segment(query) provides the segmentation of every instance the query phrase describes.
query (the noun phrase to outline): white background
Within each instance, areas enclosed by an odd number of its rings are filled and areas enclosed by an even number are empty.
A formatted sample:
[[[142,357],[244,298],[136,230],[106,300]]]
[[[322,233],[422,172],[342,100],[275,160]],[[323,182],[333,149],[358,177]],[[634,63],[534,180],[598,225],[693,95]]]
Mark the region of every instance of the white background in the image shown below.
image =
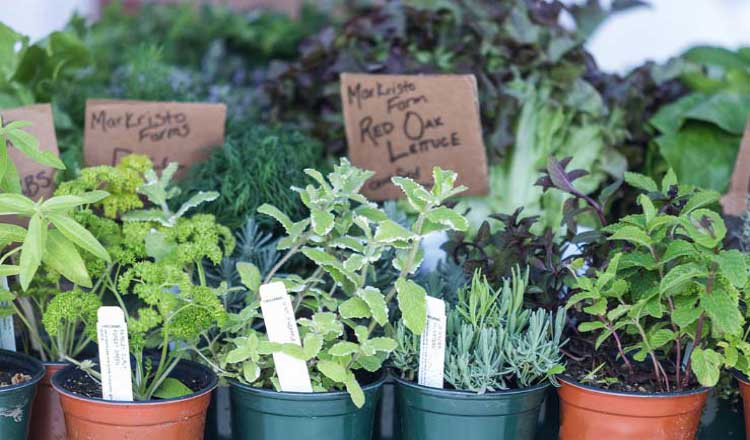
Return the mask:
[[[651,7],[627,12],[610,19],[591,39],[589,47],[602,69],[623,72],[648,60],[663,61],[695,44],[714,44],[733,48],[743,45],[750,45],[750,0],[651,0]],[[0,21],[36,39],[42,37],[52,30],[61,28],[75,9],[87,15],[92,15],[98,2],[94,0],[0,0]],[[581,0],[563,0],[568,4]],[[612,0],[601,0],[606,6]]]

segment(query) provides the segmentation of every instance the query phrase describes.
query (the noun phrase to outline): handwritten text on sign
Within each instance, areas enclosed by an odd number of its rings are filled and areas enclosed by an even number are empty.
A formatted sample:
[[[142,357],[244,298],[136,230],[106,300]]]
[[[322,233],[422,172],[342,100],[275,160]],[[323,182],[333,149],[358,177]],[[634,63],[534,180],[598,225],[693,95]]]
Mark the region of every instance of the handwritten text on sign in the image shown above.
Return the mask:
[[[226,108],[223,104],[161,102],[89,100],[86,107],[86,120],[84,148],[86,166],[101,165],[114,165],[124,156],[135,153],[149,155],[157,169],[162,169],[172,162],[179,162],[181,172],[207,157],[210,148],[221,145],[224,140]]]
[[[53,119],[51,104],[39,104],[13,109],[0,110],[3,121],[3,125],[7,125],[11,122],[18,121],[30,121],[32,125],[23,129],[39,139],[39,149],[43,151],[50,151],[57,155],[59,154]],[[11,148],[8,155],[18,169],[22,192],[27,196],[36,200],[43,198],[48,199],[53,195],[55,188],[55,169],[35,162],[15,148]]]
[[[425,184],[431,184],[432,167],[437,166],[458,172],[458,183],[470,188],[465,194],[483,194],[487,192],[487,172],[486,155],[481,132],[476,81],[473,75],[438,75],[432,76],[341,74],[341,89],[350,157],[354,165],[375,171],[375,176],[368,181],[363,191],[365,195],[376,200],[394,199],[401,196],[401,191],[390,182],[393,176],[405,176]]]

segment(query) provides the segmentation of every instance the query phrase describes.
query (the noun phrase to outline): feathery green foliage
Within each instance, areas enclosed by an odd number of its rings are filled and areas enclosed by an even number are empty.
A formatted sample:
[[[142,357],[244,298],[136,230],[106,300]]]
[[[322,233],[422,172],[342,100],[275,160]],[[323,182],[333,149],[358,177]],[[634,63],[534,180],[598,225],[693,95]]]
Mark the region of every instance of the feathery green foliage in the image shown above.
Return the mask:
[[[297,131],[286,128],[257,125],[247,122],[232,122],[225,144],[220,148],[213,149],[208,159],[194,165],[189,174],[180,184],[185,192],[204,191],[217,191],[220,195],[217,201],[199,208],[203,212],[215,215],[219,222],[233,228],[239,228],[249,216],[256,216],[257,208],[266,203],[273,204],[295,220],[307,215],[307,210],[292,189],[293,186],[303,186],[306,180],[304,169],[317,168],[321,164],[323,148],[321,144]],[[268,218],[261,216],[256,219],[268,225]]]

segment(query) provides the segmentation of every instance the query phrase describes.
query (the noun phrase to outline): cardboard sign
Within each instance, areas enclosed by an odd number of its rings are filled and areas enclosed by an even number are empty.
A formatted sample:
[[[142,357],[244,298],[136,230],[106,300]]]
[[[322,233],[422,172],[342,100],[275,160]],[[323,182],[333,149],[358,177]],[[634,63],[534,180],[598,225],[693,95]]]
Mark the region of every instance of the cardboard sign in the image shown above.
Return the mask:
[[[226,114],[226,106],[222,104],[104,100],[88,100],[86,106],[86,124],[84,132],[84,158],[86,166],[105,165],[115,165],[122,157],[135,153],[150,156],[157,170],[163,169],[171,162],[178,162],[180,166],[177,176],[181,176],[193,164],[203,160],[208,156],[210,148],[223,144]]]
[[[38,104],[14,109],[0,110],[4,125],[14,121],[30,121],[32,125],[23,129],[36,137],[39,141],[39,148],[43,151],[50,151],[59,156],[58,146],[55,131],[51,104]],[[9,148],[9,156],[17,167],[21,183],[23,194],[33,199],[38,200],[43,197],[47,199],[51,197],[55,190],[55,169],[35,162],[15,148]]]
[[[301,342],[291,301],[283,282],[274,282],[260,286],[261,308],[268,338],[270,342],[283,343],[291,343],[301,346]],[[293,392],[313,392],[306,362],[281,352],[274,352],[272,355],[280,386],[282,391]]]
[[[123,310],[118,307],[104,306],[98,309],[97,333],[101,374],[102,394],[104,400],[125,401],[133,401],[132,382],[129,348],[128,332]]]
[[[354,165],[374,171],[375,175],[365,185],[362,192],[373,201],[401,198],[402,192],[390,182],[392,176],[405,176],[427,185],[432,185],[432,168],[436,166],[458,172],[458,183],[470,188],[463,195],[485,195],[488,189],[487,162],[481,130],[476,80],[473,75],[438,75],[434,76],[341,74],[341,90],[350,160]]]
[[[750,191],[750,117],[745,129],[743,138],[741,142],[736,161],[730,184],[729,192],[721,198],[721,202],[725,215],[741,216],[747,208],[747,198]]]
[[[444,382],[444,368],[446,344],[446,311],[445,302],[437,298],[426,296],[427,304],[427,322],[420,339],[420,352],[418,376],[418,384],[420,385],[438,388],[443,388]]]

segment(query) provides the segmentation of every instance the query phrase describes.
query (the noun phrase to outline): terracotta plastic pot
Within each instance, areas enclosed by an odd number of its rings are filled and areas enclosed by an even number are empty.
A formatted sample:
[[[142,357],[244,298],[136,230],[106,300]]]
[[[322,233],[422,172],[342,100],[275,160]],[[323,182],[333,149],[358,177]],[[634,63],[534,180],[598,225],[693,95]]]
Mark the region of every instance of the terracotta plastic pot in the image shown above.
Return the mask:
[[[375,410],[380,397],[385,375],[377,380],[362,387],[366,398],[365,404],[361,409],[355,406],[347,392],[308,393],[278,392],[272,390],[255,388],[235,382],[231,382],[232,424],[233,439],[238,440],[290,440],[294,439],[327,440],[367,440],[372,439]]]
[[[34,416],[34,423],[31,424],[29,438],[31,440],[66,440],[66,432],[64,416],[58,393],[54,389],[51,384],[51,378],[56,372],[69,365],[68,363],[43,363],[45,370],[44,376],[37,386],[37,391],[33,403],[32,412]]]
[[[206,414],[210,402],[212,390],[217,386],[217,377],[211,370],[197,363],[183,360],[179,363],[170,376],[186,383],[196,384],[200,387],[199,391],[184,397],[173,399],[155,400],[143,402],[122,402],[88,398],[65,389],[63,385],[70,378],[87,374],[73,366],[69,366],[57,372],[52,379],[52,385],[60,395],[67,431],[67,440],[112,440],[135,439],[174,440],[203,440]]]
[[[703,388],[685,392],[648,394],[610,391],[581,384],[567,377],[561,377],[558,392],[560,399],[560,440],[617,440],[624,439],[679,440],[694,439],[696,434],[709,389]]]
[[[744,410],[744,417],[745,425],[746,439],[750,439],[750,382],[747,377],[737,372],[736,371],[735,376],[739,385],[740,394],[742,398]]]
[[[457,439],[490,440],[502,439],[529,440],[534,439],[539,417],[539,413],[549,387],[546,383],[522,389],[480,394],[469,392],[434,388],[422,386],[396,378],[399,416],[401,425],[400,440],[453,440]]]
[[[38,360],[23,354],[0,349],[0,371],[21,373],[31,376],[31,380],[15,385],[0,387],[0,440],[23,440],[27,439],[31,409],[31,405],[38,383],[44,375],[44,367]]]

